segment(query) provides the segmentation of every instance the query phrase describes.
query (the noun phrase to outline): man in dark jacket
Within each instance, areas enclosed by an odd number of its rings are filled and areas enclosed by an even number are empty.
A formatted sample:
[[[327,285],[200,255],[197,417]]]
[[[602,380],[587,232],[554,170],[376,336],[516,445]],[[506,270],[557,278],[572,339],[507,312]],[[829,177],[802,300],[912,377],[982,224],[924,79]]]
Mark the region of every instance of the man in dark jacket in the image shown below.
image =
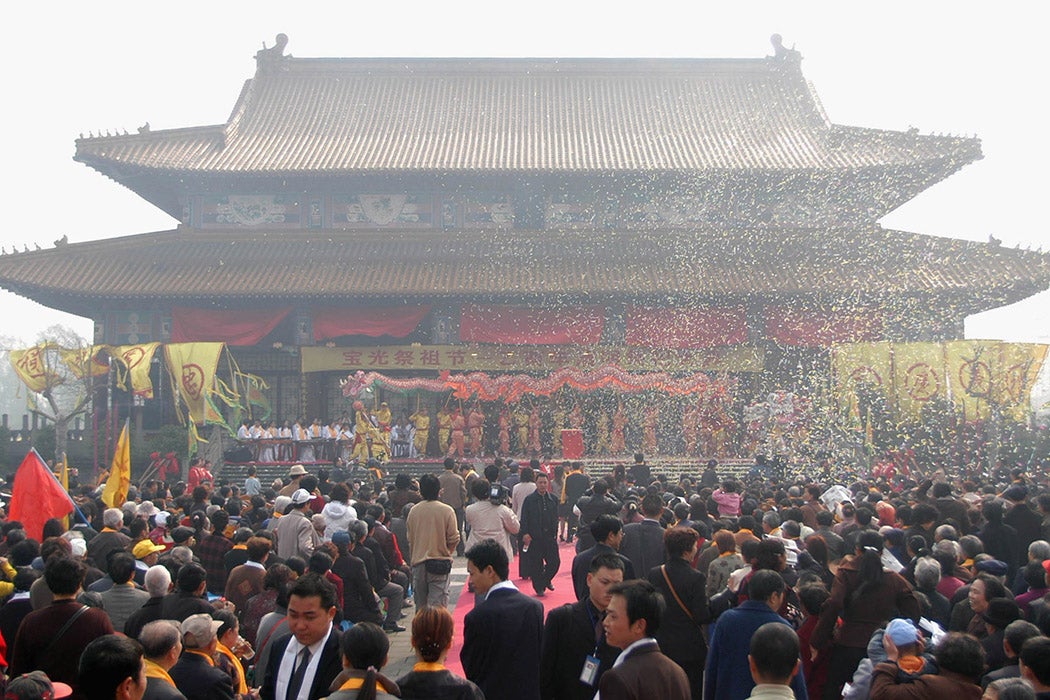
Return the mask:
[[[176,583],[176,589],[164,597],[161,603],[161,618],[181,621],[196,613],[206,613],[210,614],[213,608],[205,598],[206,580],[206,573],[203,567],[195,563],[191,563],[183,566],[179,571]]]
[[[598,554],[591,559],[586,577],[587,595],[575,603],[561,606],[549,612],[544,629],[540,668],[540,695],[543,700],[591,700],[595,694],[600,677],[611,668],[620,651],[606,643],[601,623],[611,598],[609,590],[624,580],[623,560],[614,552]],[[580,678],[589,656],[595,656],[600,661],[592,674],[588,674],[586,681]]]
[[[521,556],[529,561],[528,571],[532,572],[532,584],[537,596],[543,597],[546,590],[554,590],[551,582],[560,567],[560,558],[557,541],[558,521],[558,502],[549,491],[549,480],[545,473],[539,472],[535,478],[536,490],[523,501],[520,519],[520,533],[523,546]]]
[[[291,634],[279,638],[275,641],[264,673],[260,696],[262,700],[282,700],[298,697],[300,688],[309,688],[307,695],[310,700],[327,697],[332,683],[342,670],[342,655],[340,651],[340,634],[333,624],[336,613],[335,588],[324,578],[315,574],[306,574],[295,581],[289,593],[288,616]],[[316,663],[310,663],[316,655],[320,655]]]
[[[1025,558],[1029,545],[1036,540],[1041,538],[1042,517],[1027,503],[1028,491],[1026,487],[1021,485],[1013,485],[1004,491],[1003,498],[1010,505],[1003,519],[1004,523],[1017,531],[1018,538],[1017,547],[1019,559],[1014,564],[1018,567],[1023,567],[1026,562]]]
[[[181,632],[179,627],[169,620],[156,620],[144,626],[137,639],[143,648],[147,685],[143,700],[186,700],[185,696],[178,690],[168,672],[179,660],[182,650]]]
[[[464,618],[464,639],[460,657],[466,678],[477,684],[487,698],[499,698],[505,700],[535,700],[540,697],[540,684],[536,670],[539,666],[543,624],[543,607],[539,602],[524,595],[509,581],[509,560],[503,546],[488,538],[473,546],[466,553],[469,575],[475,591],[476,605]]]
[[[217,647],[217,631],[222,623],[204,612],[188,616],[181,624],[184,651],[178,661],[168,672],[175,685],[184,696],[198,700],[232,700],[234,696],[233,682],[230,676],[215,665],[213,660]]]
[[[627,524],[624,528],[624,534],[620,550],[623,555],[630,559],[637,574],[644,577],[653,567],[665,564],[665,552],[663,540],[664,530],[659,520],[663,510],[663,504],[659,496],[650,493],[641,500],[641,511],[644,517],[642,522]]]
[[[635,573],[632,562],[626,557],[618,553],[623,537],[623,523],[614,515],[605,514],[599,516],[589,527],[592,538],[598,542],[594,546],[581,552],[574,557],[571,571],[574,590],[577,600],[583,600],[588,597],[589,593],[588,579],[591,568],[591,561],[596,557],[603,554],[610,554],[615,556],[623,562],[624,580],[629,580],[635,578]]]
[[[594,546],[595,542],[589,530],[590,525],[602,514],[617,515],[622,507],[622,503],[608,494],[608,486],[604,480],[596,480],[591,489],[592,495],[579,498],[576,502],[576,506],[580,512],[578,529],[576,533],[577,539],[576,549],[577,553]]]
[[[354,623],[367,621],[376,624],[382,624],[382,617],[363,561],[352,553],[356,545],[347,531],[338,531],[333,536],[332,541],[339,550],[339,557],[333,562],[332,571],[342,579],[344,595],[343,606],[344,617]]]

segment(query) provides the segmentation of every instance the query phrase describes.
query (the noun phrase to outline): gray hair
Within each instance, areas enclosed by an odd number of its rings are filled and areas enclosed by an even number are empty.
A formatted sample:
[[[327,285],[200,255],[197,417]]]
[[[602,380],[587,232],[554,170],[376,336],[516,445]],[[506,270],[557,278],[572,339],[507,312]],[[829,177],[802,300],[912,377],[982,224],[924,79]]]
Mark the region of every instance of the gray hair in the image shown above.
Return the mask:
[[[1029,545],[1028,550],[1029,558],[1033,561],[1045,561],[1050,559],[1050,543],[1045,540],[1035,540]]]
[[[941,567],[939,563],[931,557],[922,557],[916,563],[914,576],[917,588],[924,590],[932,590],[937,586],[941,578]]]
[[[781,524],[781,519],[779,514],[774,511],[768,511],[763,515],[762,522],[765,525],[775,528]]]
[[[957,562],[961,553],[961,549],[958,543],[952,540],[945,539],[937,542],[933,545],[932,550],[933,553],[944,553],[951,554]]]
[[[152,659],[158,659],[163,657],[171,651],[181,639],[181,625],[177,620],[161,619],[147,623],[139,633],[138,640],[143,647],[144,657]]]
[[[103,525],[112,529],[119,529],[123,524],[123,511],[118,508],[107,508],[103,514]]]
[[[948,524],[944,524],[936,527],[934,534],[935,539],[940,540],[950,540],[954,541],[958,540],[958,532],[954,526]]]
[[[349,523],[348,530],[354,542],[357,542],[367,535],[368,527],[366,523],[362,520],[358,519]]]
[[[1025,700],[1030,699],[1035,700],[1036,696],[1033,686],[1027,680],[1017,677],[1003,678],[992,681],[987,688],[1000,700]]]
[[[181,567],[193,561],[193,553],[191,549],[183,545],[173,547],[170,553],[170,557],[173,563]]]
[[[171,583],[171,575],[168,569],[162,565],[154,565],[148,569],[144,577],[144,587],[151,597],[159,597],[167,594]]]

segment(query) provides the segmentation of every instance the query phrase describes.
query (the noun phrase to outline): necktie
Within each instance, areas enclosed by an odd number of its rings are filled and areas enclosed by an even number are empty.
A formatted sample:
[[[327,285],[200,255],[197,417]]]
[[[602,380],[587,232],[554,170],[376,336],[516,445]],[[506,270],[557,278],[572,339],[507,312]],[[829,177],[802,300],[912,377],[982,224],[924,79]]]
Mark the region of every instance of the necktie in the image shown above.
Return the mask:
[[[286,696],[286,700],[295,700],[298,696],[301,687],[309,664],[311,655],[308,647],[304,647],[301,652],[298,664],[293,667],[293,672],[289,682]]]

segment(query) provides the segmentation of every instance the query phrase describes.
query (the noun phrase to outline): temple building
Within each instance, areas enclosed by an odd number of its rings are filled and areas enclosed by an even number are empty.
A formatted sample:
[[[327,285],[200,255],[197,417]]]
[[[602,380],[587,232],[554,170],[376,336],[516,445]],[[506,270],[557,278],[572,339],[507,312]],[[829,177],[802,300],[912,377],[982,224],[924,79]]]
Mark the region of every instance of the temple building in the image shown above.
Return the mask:
[[[801,373],[827,373],[829,346],[856,341],[940,341],[962,338],[965,317],[1023,299],[1050,287],[1050,257],[1042,253],[882,228],[880,218],[982,156],[979,139],[844,126],[829,121],[793,50],[753,59],[295,58],[285,53],[286,37],[258,53],[256,74],[245,82],[226,123],[77,139],[75,158],[176,218],[176,228],[0,257],[0,286],[47,306],[94,319],[96,344],[223,341],[244,370],[264,378],[274,418],[336,417],[350,410],[340,383],[357,370],[407,379],[473,372],[545,376],[567,367],[583,371],[614,365],[628,373],[704,374],[732,384],[738,407],[771,390],[804,390]],[[395,413],[413,411],[417,402],[386,391]],[[171,409],[158,400],[153,422],[169,422]]]

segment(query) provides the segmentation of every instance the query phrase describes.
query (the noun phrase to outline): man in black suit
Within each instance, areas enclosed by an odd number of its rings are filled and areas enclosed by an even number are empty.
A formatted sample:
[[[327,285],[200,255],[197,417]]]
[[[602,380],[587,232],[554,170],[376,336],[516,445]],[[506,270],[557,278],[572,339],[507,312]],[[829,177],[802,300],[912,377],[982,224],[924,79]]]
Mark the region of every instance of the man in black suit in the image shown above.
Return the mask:
[[[479,687],[487,697],[505,700],[536,700],[540,697],[539,682],[536,670],[539,666],[543,626],[543,608],[541,604],[523,594],[509,580],[509,560],[503,547],[493,539],[485,539],[466,551],[469,576],[475,592],[476,606],[464,618],[464,641],[460,656],[465,676]]]
[[[181,624],[183,652],[177,663],[169,669],[168,674],[178,690],[182,695],[195,700],[232,700],[235,695],[231,677],[212,662],[217,648],[217,630],[223,624],[206,613],[197,613],[186,618]]]
[[[600,554],[610,554],[616,556],[623,562],[624,580],[629,580],[635,578],[634,566],[629,559],[618,553],[623,536],[623,525],[619,518],[613,515],[604,514],[599,516],[589,527],[591,535],[598,544],[581,552],[574,557],[571,570],[574,591],[578,600],[583,600],[589,596],[588,576],[591,570],[591,561]]]
[[[291,634],[274,640],[260,693],[261,700],[317,700],[328,695],[330,686],[342,669],[340,646],[340,634],[333,626],[336,609],[336,589],[324,577],[313,573],[308,573],[296,580],[289,593],[288,620]]]
[[[595,542],[589,530],[591,524],[600,516],[604,514],[617,515],[621,510],[623,505],[619,500],[608,494],[608,485],[605,480],[599,479],[594,482],[591,491],[591,495],[585,495],[577,500],[575,506],[579,511],[579,524],[576,535],[577,537],[576,552],[579,553],[593,546]]]
[[[621,553],[632,561],[635,572],[644,577],[653,567],[665,564],[665,553],[663,539],[664,531],[659,519],[663,511],[663,504],[659,496],[651,493],[642,498],[641,509],[644,518],[641,522],[626,524],[620,549]]]
[[[623,649],[612,668],[601,677],[599,688],[601,700],[640,700],[659,697],[663,700],[690,700],[691,694],[687,676],[679,666],[662,653],[653,635],[658,631],[661,621],[663,602],[653,586],[648,581],[634,580],[613,586],[610,591],[611,597],[603,624],[608,644]]]
[[[586,581],[588,595],[576,603],[561,606],[549,612],[544,630],[540,669],[540,695],[542,700],[591,700],[595,694],[601,675],[611,668],[620,651],[606,643],[602,622],[611,597],[608,590],[624,580],[623,560],[614,552],[597,554],[590,561]]]
[[[520,531],[523,547],[521,556],[529,562],[527,570],[534,573],[531,578],[533,587],[538,597],[543,597],[546,590],[554,590],[551,580],[557,573],[560,566],[560,559],[557,540],[558,522],[558,501],[549,491],[549,480],[545,473],[540,472],[535,477],[536,490],[523,501],[520,519]]]

